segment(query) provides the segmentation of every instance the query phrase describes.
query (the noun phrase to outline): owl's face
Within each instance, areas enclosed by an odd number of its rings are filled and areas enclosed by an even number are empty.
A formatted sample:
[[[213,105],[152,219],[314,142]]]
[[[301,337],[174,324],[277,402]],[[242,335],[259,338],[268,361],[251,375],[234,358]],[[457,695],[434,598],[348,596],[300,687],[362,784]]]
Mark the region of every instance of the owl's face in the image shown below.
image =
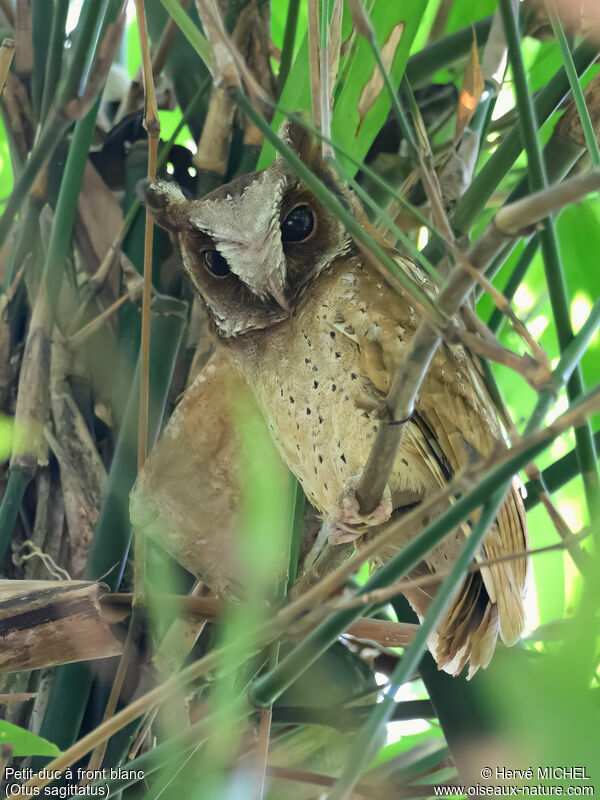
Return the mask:
[[[279,158],[264,171],[245,175],[197,200],[187,200],[176,185],[161,181],[143,185],[144,199],[158,223],[176,233],[185,268],[207,306],[220,336],[226,338],[238,336],[282,322],[295,312],[314,279],[337,258],[349,250],[352,242],[341,225],[303,185],[283,160]],[[304,161],[338,196],[349,209],[353,204],[347,189],[340,187],[320,157],[318,148],[309,135],[294,122],[286,122],[280,133]]]

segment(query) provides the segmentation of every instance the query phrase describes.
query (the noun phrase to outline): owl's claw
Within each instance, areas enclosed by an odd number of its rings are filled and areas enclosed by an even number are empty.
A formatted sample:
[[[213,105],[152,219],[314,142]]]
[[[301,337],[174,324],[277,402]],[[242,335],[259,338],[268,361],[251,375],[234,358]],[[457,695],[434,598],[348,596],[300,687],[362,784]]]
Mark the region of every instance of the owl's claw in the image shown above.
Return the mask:
[[[337,506],[331,513],[322,527],[327,528],[327,539],[332,545],[353,541],[367,532],[369,528],[382,524],[390,518],[393,509],[390,488],[386,485],[382,499],[374,511],[366,515],[361,515],[359,503],[356,493],[356,488],[359,478],[354,476],[347,481]]]
[[[357,475],[349,479],[346,484],[336,507],[329,515],[322,525],[315,543],[305,560],[305,571],[311,568],[327,544],[336,545],[351,542],[363,535],[371,528],[387,521],[390,517],[393,509],[392,505],[390,488],[386,485],[381,502],[375,510],[367,515],[362,515],[355,489],[359,479]]]

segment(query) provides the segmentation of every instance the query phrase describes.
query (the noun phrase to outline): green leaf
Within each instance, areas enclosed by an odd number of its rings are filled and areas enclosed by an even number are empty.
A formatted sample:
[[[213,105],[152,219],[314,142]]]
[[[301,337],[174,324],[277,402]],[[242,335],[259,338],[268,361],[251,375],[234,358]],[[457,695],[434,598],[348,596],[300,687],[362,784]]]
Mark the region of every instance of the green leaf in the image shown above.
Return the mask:
[[[355,157],[362,160],[386,119],[391,107],[389,94],[383,89],[374,105],[369,111],[360,125],[358,103],[364,88],[377,68],[369,43],[363,38],[359,38],[347,75],[346,80],[334,109],[332,121],[332,137],[340,147],[347,150]],[[403,75],[413,41],[427,5],[426,0],[418,0],[409,4],[403,4],[401,13],[396,5],[386,0],[378,0],[371,9],[370,18],[378,45],[382,46],[398,23],[403,22],[405,26],[390,71],[390,77],[393,85],[397,88]],[[352,176],[356,170],[353,166],[343,164]]]
[[[480,0],[476,3],[471,0],[454,0],[446,28],[446,35],[469,25],[477,20],[493,14],[496,10],[497,0]]]
[[[365,86],[377,68],[368,42],[359,36],[348,68],[344,65],[345,80],[334,107],[332,118],[332,138],[340,148],[362,161],[375,137],[386,119],[391,105],[389,96],[383,88],[373,107],[369,110],[361,125],[358,110],[358,103]],[[395,5],[384,0],[376,0],[370,14],[370,18],[379,46],[383,44],[397,24],[404,21],[405,27],[390,72],[392,82],[397,88],[403,75],[412,44],[427,4],[427,0],[419,0],[405,6],[400,19]],[[308,39],[305,35],[280,99],[279,106],[286,111],[311,110],[308,58]],[[262,169],[272,162],[275,148],[266,143],[261,154],[257,168]],[[343,165],[349,175],[355,175],[356,167],[342,158]],[[276,130],[285,116],[279,112],[274,118],[272,127]],[[344,22],[344,35],[349,21],[345,15]]]
[[[53,757],[59,755],[60,751],[56,745],[22,728],[7,721],[0,720],[0,744],[11,744],[13,748],[13,755],[19,757],[36,755]]]
[[[200,30],[194,23],[179,3],[175,0],[161,0],[162,4],[206,65],[209,66],[212,64],[212,52],[209,43]]]

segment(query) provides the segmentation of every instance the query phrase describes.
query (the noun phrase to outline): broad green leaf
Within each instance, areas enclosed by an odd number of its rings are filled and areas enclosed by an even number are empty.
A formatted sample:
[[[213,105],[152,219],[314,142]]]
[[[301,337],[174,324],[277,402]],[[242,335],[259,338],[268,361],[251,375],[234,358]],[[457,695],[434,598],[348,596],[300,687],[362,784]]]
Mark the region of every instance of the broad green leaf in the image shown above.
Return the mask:
[[[7,721],[0,720],[0,744],[11,744],[13,748],[13,755],[18,757],[27,756],[48,756],[53,757],[60,754],[58,747],[45,739],[38,736],[22,728]]]
[[[358,36],[355,48],[349,56],[351,60],[349,66],[342,62],[340,74],[345,76],[344,84],[338,93],[332,116],[332,139],[342,148],[358,159],[362,160],[387,116],[391,105],[387,91],[382,90],[372,108],[368,111],[362,124],[358,109],[361,96],[367,84],[377,69],[370,46],[364,38]],[[427,4],[427,0],[419,0],[403,7],[400,15],[396,5],[385,0],[376,0],[370,13],[370,17],[379,45],[383,45],[397,25],[403,22],[405,26],[390,71],[393,84],[397,87],[403,74],[413,40]],[[308,58],[308,40],[305,36],[281,96],[279,107],[287,112],[311,109]],[[257,168],[263,168],[273,161],[274,148],[265,144]],[[344,42],[351,27],[351,21],[345,9],[342,38]],[[354,165],[343,162],[348,174],[354,175],[357,169]],[[273,126],[276,130],[284,116],[277,113],[273,121]]]
[[[446,28],[446,35],[467,26],[479,19],[492,15],[496,11],[497,5],[497,0],[477,0],[476,3],[471,0],[455,0],[452,4],[452,8],[448,18],[448,22]]]
[[[390,111],[391,103],[388,93],[383,90],[361,124],[358,108],[359,100],[376,67],[375,61],[368,42],[360,36],[343,87],[334,109],[332,123],[332,137],[334,141],[357,158],[362,160]],[[385,43],[399,23],[404,23],[404,29],[390,71],[393,86],[398,87],[404,71],[412,43],[427,5],[427,0],[417,0],[409,4],[402,4],[401,8],[387,0],[376,0],[370,15],[376,38],[380,47]],[[352,165],[344,164],[350,175],[354,174],[356,170]]]

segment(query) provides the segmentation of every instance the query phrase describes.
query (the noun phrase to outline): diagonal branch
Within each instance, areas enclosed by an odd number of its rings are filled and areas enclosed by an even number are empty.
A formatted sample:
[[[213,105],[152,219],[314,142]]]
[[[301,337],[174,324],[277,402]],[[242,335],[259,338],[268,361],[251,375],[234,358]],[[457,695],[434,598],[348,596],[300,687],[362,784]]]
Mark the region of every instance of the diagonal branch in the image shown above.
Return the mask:
[[[397,370],[385,403],[388,419],[380,425],[365,467],[356,488],[361,514],[368,515],[378,506],[401,444],[405,428],[413,412],[419,389],[443,336],[422,319],[411,341],[404,359]],[[532,226],[547,215],[548,209],[557,210],[566,204],[589,193],[593,187],[600,188],[600,172],[595,171],[587,175],[567,181],[518,201],[518,217],[522,230]],[[517,217],[512,206],[502,208],[466,255],[465,260],[476,270],[483,270],[503,245],[506,236],[514,235]],[[475,279],[459,263],[452,270],[437,299],[438,310],[450,320],[460,309],[475,284]]]

